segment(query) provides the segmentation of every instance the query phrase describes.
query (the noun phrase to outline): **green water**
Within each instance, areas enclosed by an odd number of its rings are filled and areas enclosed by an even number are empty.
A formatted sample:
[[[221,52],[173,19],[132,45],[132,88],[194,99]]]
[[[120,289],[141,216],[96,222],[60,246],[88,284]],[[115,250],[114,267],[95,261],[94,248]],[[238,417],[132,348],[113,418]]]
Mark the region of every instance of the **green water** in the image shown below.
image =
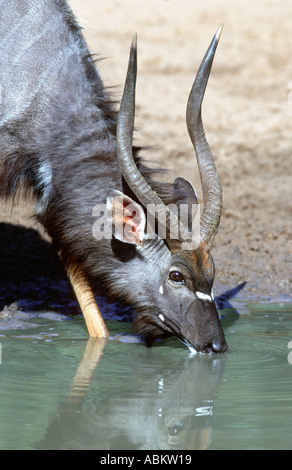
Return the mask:
[[[221,312],[224,316],[222,322],[229,346],[228,352],[223,355],[201,355],[191,356],[187,348],[175,339],[171,339],[150,349],[146,349],[144,344],[114,339],[105,342],[88,340],[82,317],[64,322],[35,318],[33,328],[22,331],[0,331],[1,354],[0,377],[0,449],[147,449],[151,450],[202,449],[292,449],[292,355],[288,345],[292,338],[292,304],[284,304],[245,305],[247,314],[238,315],[232,308]],[[107,326],[113,336],[121,332],[131,332],[131,324],[108,321]]]

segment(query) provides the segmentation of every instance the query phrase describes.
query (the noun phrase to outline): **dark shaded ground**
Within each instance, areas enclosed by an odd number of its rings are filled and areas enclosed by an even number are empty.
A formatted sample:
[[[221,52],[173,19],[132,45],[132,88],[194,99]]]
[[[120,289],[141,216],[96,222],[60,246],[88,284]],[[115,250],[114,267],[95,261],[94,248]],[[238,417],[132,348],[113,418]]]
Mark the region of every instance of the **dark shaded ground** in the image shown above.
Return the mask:
[[[37,316],[45,317],[55,320],[66,320],[65,315],[75,315],[81,313],[75,295],[61,263],[49,240],[45,235],[34,219],[29,219],[26,226],[4,222],[0,223],[0,330],[13,329],[25,329],[32,325],[25,322]],[[101,291],[96,294],[100,310],[105,318],[118,318],[127,321],[132,320],[133,313],[131,308],[114,303],[104,297]],[[18,212],[19,206],[17,206],[16,213]]]

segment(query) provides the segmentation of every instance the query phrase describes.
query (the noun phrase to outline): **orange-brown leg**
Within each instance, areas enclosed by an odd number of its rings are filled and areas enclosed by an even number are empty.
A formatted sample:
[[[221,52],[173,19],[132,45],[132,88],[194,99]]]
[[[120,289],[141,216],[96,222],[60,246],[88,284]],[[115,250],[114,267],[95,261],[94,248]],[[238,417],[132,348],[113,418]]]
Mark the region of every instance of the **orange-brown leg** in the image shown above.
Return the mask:
[[[109,338],[109,333],[95,300],[92,290],[88,281],[86,277],[83,272],[74,266],[69,266],[67,273],[73,288],[78,301],[85,320],[90,337],[99,338]]]

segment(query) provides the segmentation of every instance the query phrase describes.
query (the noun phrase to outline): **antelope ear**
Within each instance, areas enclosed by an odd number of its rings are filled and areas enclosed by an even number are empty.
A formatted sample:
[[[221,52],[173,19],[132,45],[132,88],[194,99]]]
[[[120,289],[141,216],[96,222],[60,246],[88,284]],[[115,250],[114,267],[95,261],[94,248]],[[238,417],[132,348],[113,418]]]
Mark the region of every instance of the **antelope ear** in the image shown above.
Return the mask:
[[[184,220],[184,222],[188,227],[191,232],[192,230],[192,225],[194,217],[197,213],[198,207],[198,201],[196,191],[192,184],[184,178],[180,177],[175,180],[173,184],[172,191],[173,203],[176,204],[178,216],[180,220]],[[187,207],[187,212],[185,211]]]
[[[146,219],[144,211],[141,205],[140,205],[121,192],[116,190],[108,192],[107,201],[107,219],[110,226],[112,226],[112,231],[116,239],[123,242],[132,244],[141,245],[145,237],[145,233]]]
[[[174,181],[173,186],[173,193],[174,199],[176,204],[198,204],[197,194],[195,189],[191,183],[186,179],[181,177],[179,177]]]

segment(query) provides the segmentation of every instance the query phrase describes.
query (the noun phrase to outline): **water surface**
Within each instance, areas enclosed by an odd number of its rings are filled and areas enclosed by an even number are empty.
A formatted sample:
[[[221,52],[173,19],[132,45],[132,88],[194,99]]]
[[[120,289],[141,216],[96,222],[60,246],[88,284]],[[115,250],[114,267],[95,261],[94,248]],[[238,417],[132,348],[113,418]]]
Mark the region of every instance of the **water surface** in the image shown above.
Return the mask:
[[[0,400],[0,449],[147,449],[151,450],[204,449],[292,449],[292,356],[292,342],[292,303],[265,303],[250,305],[242,302],[243,315],[233,308],[221,310],[223,326],[229,346],[228,352],[223,355],[192,355],[177,339],[171,339],[148,349],[131,334],[132,324],[114,321],[106,322],[113,339],[106,341],[88,340],[82,317],[67,321],[56,321],[39,317],[27,322],[27,329],[1,331]]]

